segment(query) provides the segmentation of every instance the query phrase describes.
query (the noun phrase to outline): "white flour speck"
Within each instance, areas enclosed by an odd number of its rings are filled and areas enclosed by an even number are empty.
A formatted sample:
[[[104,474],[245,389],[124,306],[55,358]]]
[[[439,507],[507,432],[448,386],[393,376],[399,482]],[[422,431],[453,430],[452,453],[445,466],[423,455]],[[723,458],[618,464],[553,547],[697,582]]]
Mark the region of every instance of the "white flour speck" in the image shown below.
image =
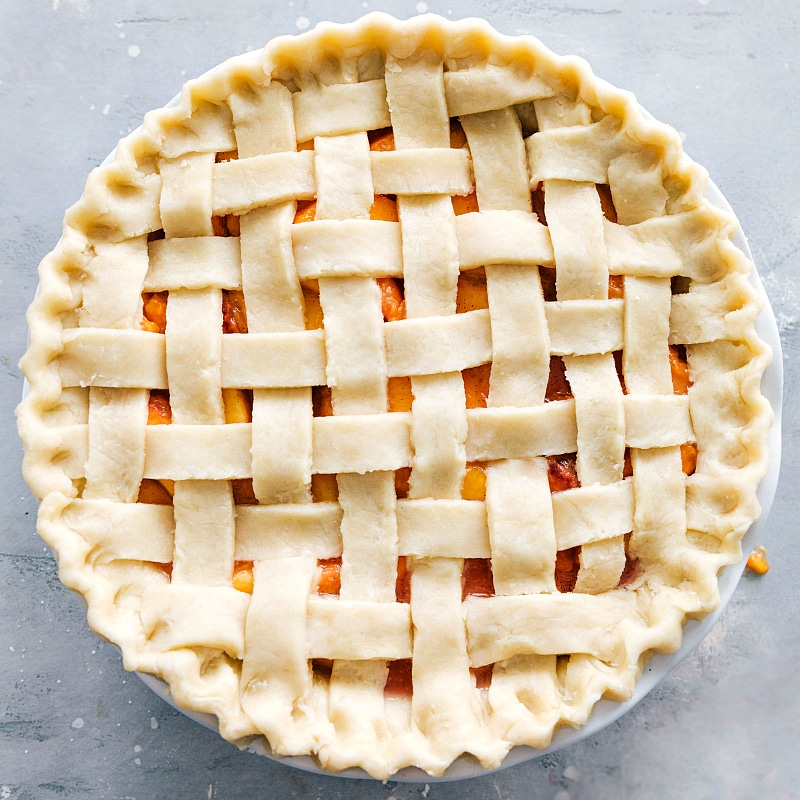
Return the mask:
[[[89,11],[91,0],[68,0],[68,5],[72,6],[73,9],[82,15]],[[58,11],[62,4],[62,0],[53,0],[52,6],[54,11]]]
[[[141,51],[139,46],[134,44],[135,45],[130,45],[127,49],[127,53],[129,57],[134,58],[138,57]]]
[[[150,720],[150,728],[154,730],[158,728],[159,726],[157,719],[155,717],[151,717]]]
[[[11,787],[3,784],[0,788],[0,800],[8,800],[12,795],[12,791]]]
[[[77,717],[71,724],[72,729],[81,729],[84,727],[85,723],[83,718]]]
[[[421,793],[421,797],[424,798],[428,798],[428,797],[430,790],[430,785],[426,783],[424,786],[424,788]]]
[[[428,8],[428,6],[426,2],[418,2],[415,7],[417,12],[421,14],[427,12]]]
[[[141,745],[138,745],[138,744],[134,746],[134,751],[135,753],[139,753],[143,750],[142,749]]]
[[[698,0],[699,4],[702,5],[708,5],[710,1],[711,0]]]
[[[134,764],[138,766],[142,765],[141,764],[141,759],[137,757],[137,758],[134,759]]]
[[[578,771],[574,766],[570,765],[565,768],[563,772],[563,778],[574,781],[578,779],[580,775]]]
[[[125,39],[127,35],[125,32],[120,32],[119,34],[119,38],[121,39]]]
[[[304,16],[297,17],[296,24],[297,29],[303,30],[309,27],[310,22],[308,18]]]
[[[105,104],[105,105],[102,110],[102,114],[105,115],[109,114],[110,108],[110,104]]]

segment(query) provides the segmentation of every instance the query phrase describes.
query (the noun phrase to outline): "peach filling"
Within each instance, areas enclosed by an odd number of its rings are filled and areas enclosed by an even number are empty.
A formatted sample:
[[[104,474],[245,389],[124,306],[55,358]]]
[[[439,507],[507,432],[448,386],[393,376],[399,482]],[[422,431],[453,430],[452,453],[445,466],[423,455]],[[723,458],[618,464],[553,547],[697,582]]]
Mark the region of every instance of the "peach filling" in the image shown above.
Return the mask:
[[[751,553],[746,563],[746,568],[751,571],[759,575],[764,575],[769,571],[770,565],[767,556],[766,549],[762,546],[757,546]]]
[[[489,308],[485,269],[479,268],[462,272],[457,281],[456,313]],[[471,559],[464,559],[462,598],[494,596],[491,559]],[[548,478],[551,494],[579,487],[575,453],[548,456]],[[489,394],[491,363],[462,370],[467,409],[486,407]],[[381,294],[381,307],[385,322],[406,319],[403,279],[376,278]],[[232,334],[247,333],[247,312],[242,291],[222,290],[223,333]],[[557,551],[554,572],[558,592],[573,592],[579,573],[581,547]],[[222,391],[226,423],[252,422],[252,391],[225,387]],[[166,329],[167,292],[143,293],[142,329],[163,334]],[[389,661],[385,695],[407,697],[413,693],[411,660]],[[316,592],[322,596],[339,596],[342,557],[319,559]],[[463,500],[484,501],[486,496],[486,462],[472,462],[467,464],[460,493]],[[552,355],[545,402],[555,402],[573,397],[562,358]],[[674,394],[687,394],[692,382],[684,346],[670,346],[669,355]],[[388,411],[410,411],[413,403],[412,385],[409,377],[390,377],[387,384]],[[323,315],[317,280],[302,281],[307,330],[323,328]],[[139,490],[139,503],[172,504],[173,481],[144,479]],[[151,390],[148,405],[148,424],[171,424],[172,417],[168,390]],[[313,502],[335,502],[339,496],[335,475],[313,474],[311,488]],[[370,209],[371,220],[398,221],[396,198],[377,194]],[[234,589],[251,594],[253,587],[253,562],[235,561],[232,580]],[[312,387],[313,416],[328,416],[334,414],[329,386]],[[410,575],[404,555],[397,560],[396,602],[410,602]],[[239,218],[233,214],[212,217],[213,233],[218,236],[239,236]],[[236,504],[256,504],[251,479],[231,481]],[[369,133],[371,151],[395,150],[393,130],[385,129]],[[539,267],[544,301],[556,301],[556,269]],[[479,211],[476,193],[451,197],[455,215]],[[625,538],[626,563],[618,586],[625,586],[637,577],[640,565],[628,552],[629,533]],[[301,224],[315,220],[316,200],[297,201],[294,224]],[[614,223],[617,218],[609,186],[596,186],[604,216]],[[691,475],[696,468],[697,448],[693,442],[681,445],[683,473]],[[538,186],[531,194],[533,210],[542,224],[547,225],[543,186]],[[395,487],[398,498],[407,497],[410,467],[395,472]],[[493,665],[471,670],[477,688],[487,688],[491,681]],[[451,120],[450,146],[456,148],[466,146],[466,137],[460,124]],[[624,297],[624,281],[621,275],[609,276],[608,298]],[[332,661],[314,660],[314,672],[323,677],[330,674]],[[673,294],[686,291],[686,279],[677,278],[672,281]],[[614,353],[621,387],[626,392],[620,353]],[[217,153],[217,162],[238,158],[237,151]],[[632,475],[630,455],[626,449],[623,477]],[[157,565],[171,578],[172,563]],[[298,143],[298,150],[313,149],[313,142]],[[162,230],[149,235],[149,240],[165,237]]]

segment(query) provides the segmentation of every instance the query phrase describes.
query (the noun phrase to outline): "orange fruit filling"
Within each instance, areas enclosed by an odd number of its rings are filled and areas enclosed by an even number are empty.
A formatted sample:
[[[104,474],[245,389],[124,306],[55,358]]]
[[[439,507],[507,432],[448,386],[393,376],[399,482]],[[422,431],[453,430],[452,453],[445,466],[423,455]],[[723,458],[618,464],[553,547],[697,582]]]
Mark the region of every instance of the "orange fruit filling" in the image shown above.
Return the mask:
[[[566,376],[566,369],[563,360],[560,356],[551,356],[550,360],[548,381],[545,394],[545,402],[564,400],[572,397],[572,391]]]
[[[249,561],[236,561],[234,564],[234,569],[232,581],[234,588],[239,591],[252,594],[253,588],[253,562]]]
[[[486,496],[486,478],[485,463],[472,462],[467,464],[462,484],[461,495],[462,499],[467,500],[484,501]]]
[[[384,695],[390,697],[409,697],[412,693],[412,663],[411,659],[401,659],[388,662],[388,673],[386,682],[384,688]]]
[[[558,591],[564,593],[568,593],[573,591],[576,583],[580,566],[579,555],[580,557],[580,546],[556,552],[555,573],[555,581]]]
[[[336,502],[338,499],[338,486],[335,474],[330,474],[314,473],[311,477],[311,487],[312,497],[315,502]]]
[[[462,575],[462,601],[468,596],[491,597],[495,594],[491,564],[491,559],[467,558],[464,562],[464,567]]]
[[[320,595],[331,595],[338,596],[340,592],[341,581],[340,580],[341,566],[342,560],[340,556],[335,558],[325,559],[318,560],[318,565],[321,571],[317,586],[317,593]]]
[[[240,290],[223,290],[222,295],[223,332],[231,334],[242,334],[248,332],[246,309],[243,292]]]
[[[388,410],[391,412],[404,412],[411,411],[413,400],[412,384],[410,378],[406,377],[390,377],[388,380]]]
[[[169,424],[172,420],[172,415],[168,391],[164,390],[151,390],[149,395],[148,404],[148,417],[147,424],[153,425],[158,424]]]
[[[759,575],[764,575],[769,571],[770,565],[767,556],[766,550],[763,546],[759,546],[752,551],[746,563],[746,568],[751,571]]]
[[[143,330],[164,334],[166,329],[166,312],[168,292],[164,291],[162,292],[143,293],[143,318],[140,325]]]
[[[456,302],[456,313],[462,313],[489,308],[487,287],[485,270],[481,268],[461,272],[458,278]]]

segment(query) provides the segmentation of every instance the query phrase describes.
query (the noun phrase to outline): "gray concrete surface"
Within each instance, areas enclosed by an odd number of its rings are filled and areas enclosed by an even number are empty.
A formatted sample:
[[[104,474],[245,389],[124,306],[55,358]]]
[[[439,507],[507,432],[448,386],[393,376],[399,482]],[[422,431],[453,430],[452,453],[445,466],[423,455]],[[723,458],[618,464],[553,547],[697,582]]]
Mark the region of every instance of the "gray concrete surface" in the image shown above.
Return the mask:
[[[799,95],[800,5],[791,0],[742,3],[731,0],[571,0],[567,2],[375,1],[133,0],[1,0],[0,5],[0,224],[2,433],[0,571],[0,798],[18,800],[61,798],[373,798],[603,800],[626,798],[794,798],[800,794],[798,715],[800,708],[800,625],[797,583],[798,390],[800,347],[800,196]],[[295,33],[324,19],[348,21],[377,8],[404,18],[426,10],[452,17],[484,15],[503,33],[535,33],[555,51],[586,56],[600,76],[635,92],[644,106],[685,134],[687,151],[706,166],[739,215],[773,305],[781,333],[786,371],[782,479],[761,543],[767,546],[773,569],[764,577],[745,576],[711,636],[633,711],[598,734],[551,755],[463,783],[384,784],[305,774],[235,748],[164,704],[138,678],[123,671],[118,651],[89,632],[79,600],[60,585],[53,556],[35,534],[36,504],[20,475],[21,450],[12,415],[23,385],[16,364],[25,347],[24,310],[34,295],[38,260],[57,242],[63,210],[79,196],[86,175],[151,108],[167,102],[184,81],[230,56],[252,49],[278,34]]]

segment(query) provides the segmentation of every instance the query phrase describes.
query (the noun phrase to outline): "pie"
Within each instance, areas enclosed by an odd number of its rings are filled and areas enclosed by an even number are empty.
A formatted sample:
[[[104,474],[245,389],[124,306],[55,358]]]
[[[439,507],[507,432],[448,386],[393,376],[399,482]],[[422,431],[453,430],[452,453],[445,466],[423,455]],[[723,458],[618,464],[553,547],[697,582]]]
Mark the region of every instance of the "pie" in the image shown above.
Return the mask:
[[[677,649],[686,619],[705,615],[718,604],[717,573],[741,558],[740,538],[760,512],[755,491],[768,465],[766,438],[773,414],[759,387],[770,353],[753,328],[762,303],[748,279],[752,264],[731,242],[738,222],[705,200],[706,173],[683,153],[677,132],[647,117],[631,95],[602,82],[581,59],[557,57],[532,37],[504,37],[479,20],[451,22],[429,15],[403,22],[373,13],[348,26],[327,24],[232,60],[185,86],[176,104],[152,113],[88,179],[83,197],[66,214],[63,238],[40,266],[40,291],[29,312],[30,347],[21,364],[31,389],[18,411],[26,479],[41,501],[37,528],[59,558],[61,580],[86,598],[91,628],[120,647],[126,668],[159,675],[182,708],[216,715],[222,736],[241,745],[263,735],[276,755],[312,754],[332,773],[355,765],[382,779],[411,764],[439,776],[463,753],[494,769],[515,745],[547,746],[557,727],[583,725],[599,698],[627,699],[651,653]]]

